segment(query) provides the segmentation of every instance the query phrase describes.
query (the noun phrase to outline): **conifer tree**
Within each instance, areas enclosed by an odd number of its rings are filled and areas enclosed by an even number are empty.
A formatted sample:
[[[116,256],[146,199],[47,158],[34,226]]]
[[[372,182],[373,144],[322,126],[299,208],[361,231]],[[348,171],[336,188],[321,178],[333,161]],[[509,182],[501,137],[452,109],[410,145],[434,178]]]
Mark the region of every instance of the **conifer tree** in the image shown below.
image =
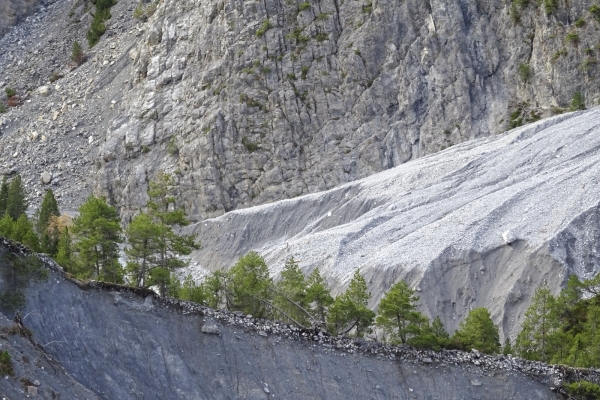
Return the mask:
[[[10,238],[27,246],[33,251],[38,252],[40,251],[40,247],[38,237],[35,232],[31,223],[25,214],[21,214],[17,220],[14,224],[12,228],[12,232]]]
[[[325,324],[327,319],[328,308],[333,304],[334,300],[330,293],[329,287],[327,283],[320,274],[319,268],[316,268],[307,279],[306,302],[309,306],[314,319],[318,320],[321,324]]]
[[[5,215],[7,209],[8,199],[9,186],[6,175],[4,176],[0,185],[0,217],[4,216],[4,213]]]
[[[59,217],[60,215],[57,202],[54,196],[52,189],[48,189],[44,197],[42,204],[36,213],[35,226],[37,232],[41,240],[41,250],[46,253],[52,256],[56,254],[58,242],[60,238],[60,233],[56,229],[50,230],[49,228],[49,224],[51,217]]]
[[[356,336],[361,337],[373,323],[376,314],[368,308],[368,301],[371,295],[368,291],[365,279],[360,274],[360,270],[357,269],[346,291],[336,299],[330,309],[330,326],[335,333],[348,333],[355,328]]]
[[[73,267],[73,263],[71,258],[72,246],[71,242],[71,238],[68,227],[65,227],[62,233],[57,247],[57,251],[55,259],[56,262],[67,271],[72,271]]]
[[[455,333],[452,339],[459,348],[467,351],[474,348],[484,353],[490,354],[499,352],[500,347],[498,327],[494,325],[489,312],[486,308],[477,308],[470,311],[465,320],[461,322],[459,328]]]
[[[275,285],[276,291],[273,302],[277,309],[284,312],[283,321],[291,317],[294,321],[287,322],[297,322],[303,325],[307,324],[309,316],[306,310],[308,308],[306,303],[307,293],[307,285],[306,280],[296,261],[292,257],[287,260],[281,274],[281,278]]]
[[[229,273],[230,279],[228,290],[230,290],[232,295],[231,304],[234,309],[240,310],[257,318],[266,317],[269,303],[272,298],[272,293],[271,288],[273,284],[272,279],[270,278],[267,266],[263,258],[257,253],[252,251],[240,258],[238,262],[232,267]]]
[[[422,314],[416,311],[416,303],[420,297],[415,295],[415,291],[409,287],[404,281],[400,281],[391,287],[379,303],[378,316],[376,321],[377,325],[383,328],[390,336],[393,341],[399,341],[404,344],[412,337],[418,336],[420,332],[419,328],[425,318]]]
[[[79,209],[79,216],[74,219],[74,223],[71,230],[74,236],[74,254],[77,265],[77,276],[84,278],[93,278],[118,283],[122,282],[123,272],[118,260],[119,254],[118,244],[122,242],[121,229],[116,210],[106,202],[104,198],[91,195]]]
[[[7,238],[11,238],[12,233],[15,222],[12,219],[6,212],[1,219],[0,217],[0,236],[3,237]]]
[[[26,194],[22,184],[21,175],[16,175],[10,182],[8,192],[7,200],[6,211],[15,222],[19,217],[22,214],[27,210],[28,204],[26,200]]]

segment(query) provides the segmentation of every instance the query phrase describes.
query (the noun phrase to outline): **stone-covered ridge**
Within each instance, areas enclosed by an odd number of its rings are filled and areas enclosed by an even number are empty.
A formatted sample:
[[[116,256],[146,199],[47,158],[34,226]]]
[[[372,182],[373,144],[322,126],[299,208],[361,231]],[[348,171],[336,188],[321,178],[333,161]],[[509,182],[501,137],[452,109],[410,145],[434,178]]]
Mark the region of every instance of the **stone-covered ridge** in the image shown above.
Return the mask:
[[[142,303],[146,311],[158,311],[148,304],[155,304],[162,310],[184,316],[199,316],[202,321],[199,335],[219,335],[223,332],[233,330],[237,340],[243,341],[250,337],[289,344],[296,342],[308,345],[311,350],[333,355],[345,354],[373,358],[379,362],[390,361],[398,365],[414,365],[431,366],[437,368],[474,368],[484,376],[493,376],[497,372],[522,374],[544,383],[553,391],[564,394],[561,384],[583,379],[600,384],[600,371],[592,369],[578,369],[557,365],[549,365],[539,362],[528,361],[514,356],[495,356],[485,355],[476,350],[468,353],[455,350],[443,350],[439,352],[428,350],[418,350],[405,346],[393,346],[370,340],[352,338],[343,336],[332,336],[317,329],[307,330],[279,322],[256,318],[242,313],[211,309],[195,303],[160,297],[154,291],[96,281],[83,282],[69,277],[49,258],[41,256],[47,266],[57,274],[52,279],[61,277],[76,285],[82,290],[115,293],[126,302],[137,301]],[[482,383],[475,379],[470,383],[476,387]]]

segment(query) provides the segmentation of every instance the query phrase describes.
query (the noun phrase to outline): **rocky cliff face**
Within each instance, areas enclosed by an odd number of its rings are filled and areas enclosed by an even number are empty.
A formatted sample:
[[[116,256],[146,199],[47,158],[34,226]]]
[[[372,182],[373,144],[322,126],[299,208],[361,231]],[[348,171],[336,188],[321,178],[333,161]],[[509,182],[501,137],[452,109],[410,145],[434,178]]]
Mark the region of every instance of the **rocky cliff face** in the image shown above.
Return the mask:
[[[592,0],[559,5],[550,13],[532,1],[525,8],[499,0],[485,2],[443,1],[346,1],[296,2],[272,0],[262,2],[182,1],[163,0],[145,24],[132,18],[136,1],[122,0],[113,8],[106,35],[88,54],[88,62],[76,69],[68,66],[72,41],[85,42],[85,32],[90,23],[89,5],[82,1],[58,0],[43,15],[20,26],[0,41],[0,86],[15,88],[23,103],[0,118],[1,171],[22,173],[34,196],[43,193],[39,177],[45,171],[53,175],[55,188],[67,208],[74,208],[94,188],[119,206],[125,219],[144,201],[147,182],[161,169],[179,177],[179,201],[194,219],[219,215],[230,210],[316,192],[378,172],[469,139],[496,134],[509,127],[551,115],[568,105],[575,91],[582,92],[589,106],[598,100],[596,16],[588,11]]]
[[[300,331],[285,325],[158,298],[150,292],[97,284],[79,284],[66,280],[61,272],[52,272],[47,283],[31,286],[27,295],[28,304],[22,315],[22,324],[32,332],[31,341],[18,335],[0,336],[0,344],[10,352],[17,372],[14,377],[3,379],[2,390],[17,397],[23,393],[20,379],[24,377],[31,381],[40,398],[163,399],[259,399],[274,398],[297,399],[412,399],[416,398],[507,399],[547,399],[562,398],[550,388],[558,388],[563,380],[572,379],[571,372],[513,358],[483,356],[476,353],[417,351],[350,339],[332,338],[317,332]],[[0,313],[0,329],[6,331],[15,326]],[[598,374],[584,372],[587,380],[598,381]],[[55,369],[48,368],[51,360]]]
[[[288,257],[293,256],[307,275],[318,266],[337,293],[341,293],[358,267],[367,280],[373,310],[392,284],[402,278],[419,291],[421,310],[432,318],[439,315],[448,329],[454,330],[473,307],[487,307],[505,337],[515,338],[534,291],[545,281],[556,293],[571,273],[587,279],[600,271],[600,238],[598,180],[600,172],[600,109],[558,116],[497,136],[468,142],[329,191],[228,213],[220,217],[202,221],[186,228],[188,233],[197,233],[203,248],[192,255],[198,263],[188,271],[200,277],[202,268],[214,269],[231,266],[237,258],[251,250],[257,251],[265,257],[273,275],[277,276]]]
[[[38,11],[42,13],[45,12],[45,7],[53,1],[29,0],[0,0],[0,39],[13,27],[22,20]]]
[[[100,188],[125,208],[139,202],[147,181],[159,169],[179,175],[181,203],[193,217],[215,216],[229,210],[319,191],[378,172],[469,139],[500,133],[509,127],[547,116],[568,105],[575,91],[580,91],[591,104],[596,102],[600,87],[596,71],[598,22],[588,10],[591,0],[561,6],[549,13],[532,1],[525,9],[501,0],[483,2],[447,1],[350,1],[328,0],[309,2],[270,0],[260,2],[163,1],[132,54],[136,76],[132,88],[124,94],[119,111],[101,148],[102,166],[97,179]]]

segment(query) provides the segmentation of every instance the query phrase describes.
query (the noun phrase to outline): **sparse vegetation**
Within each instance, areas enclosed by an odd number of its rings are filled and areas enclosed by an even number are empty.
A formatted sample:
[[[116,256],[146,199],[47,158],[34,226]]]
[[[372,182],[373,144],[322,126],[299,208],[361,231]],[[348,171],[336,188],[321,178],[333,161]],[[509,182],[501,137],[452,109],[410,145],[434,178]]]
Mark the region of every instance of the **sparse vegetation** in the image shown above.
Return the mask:
[[[591,15],[593,16],[596,21],[600,22],[600,6],[596,5],[592,5],[588,10]]]
[[[179,149],[177,145],[177,141],[175,135],[174,137],[173,135],[167,144],[167,152],[172,156],[177,156],[179,153]]]
[[[259,149],[260,147],[258,144],[254,143],[251,141],[245,136],[243,137],[242,138],[242,143],[246,150],[251,153]]]
[[[76,41],[73,44],[71,56],[71,61],[77,65],[79,66],[80,65],[84,62],[85,58],[83,50],[81,45]]]
[[[298,5],[299,11],[303,11],[311,7],[311,6],[309,2],[303,2]]]
[[[315,38],[318,42],[322,42],[329,39],[327,38],[329,38],[327,34],[323,32],[319,33],[318,33]]]
[[[532,75],[532,71],[530,66],[528,64],[524,63],[520,63],[518,67],[518,72],[521,80],[524,84],[528,82]]]
[[[310,67],[308,66],[303,66],[301,70],[301,77],[303,80],[306,79],[308,71],[309,71]]]
[[[6,95],[9,99],[15,96],[16,96],[16,91],[13,89],[9,87],[6,87],[5,90]]]
[[[262,37],[267,31],[273,27],[273,26],[269,20],[265,20],[257,30],[256,29],[255,35],[258,37]]]
[[[572,398],[585,399],[600,399],[600,386],[596,384],[586,381],[580,381],[578,382],[563,384],[567,392]]]
[[[578,91],[574,93],[570,106],[570,111],[585,110],[586,108],[584,95],[580,92]]]
[[[0,351],[0,375],[3,379],[4,376],[14,376],[14,373],[11,360],[10,354],[6,351]]]
[[[579,43],[580,39],[579,35],[575,32],[570,32],[566,35],[565,40],[566,43],[572,43],[570,44],[576,45]]]
[[[96,7],[96,10],[93,16],[92,22],[90,28],[87,33],[87,37],[88,43],[90,48],[97,44],[101,36],[105,33],[106,29],[105,22],[111,18],[110,9],[112,6],[116,4],[116,0],[96,0],[94,3]]]
[[[327,20],[329,15],[325,13],[320,12],[322,13],[318,14],[317,19],[317,20],[322,21]]]
[[[560,57],[568,54],[567,50],[564,47],[563,49],[556,51],[553,55],[551,60],[553,65],[556,62]]]
[[[575,22],[575,26],[579,28],[583,27],[585,24],[586,23],[584,18],[582,17],[581,17]]]

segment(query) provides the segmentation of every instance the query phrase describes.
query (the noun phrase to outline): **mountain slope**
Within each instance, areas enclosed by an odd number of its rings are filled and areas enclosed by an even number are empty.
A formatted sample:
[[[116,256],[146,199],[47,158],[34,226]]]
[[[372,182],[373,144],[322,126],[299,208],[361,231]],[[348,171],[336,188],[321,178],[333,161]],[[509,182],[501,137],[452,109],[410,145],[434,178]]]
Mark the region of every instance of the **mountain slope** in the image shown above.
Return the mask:
[[[162,299],[148,291],[93,283],[79,284],[66,280],[61,272],[51,272],[48,282],[32,286],[27,292],[27,306],[22,315],[25,326],[33,332],[33,337],[72,376],[102,399],[258,399],[275,398],[298,399],[411,399],[415,398],[508,399],[542,399],[561,398],[550,389],[569,376],[562,371],[540,364],[509,358],[493,358],[472,353],[450,352],[435,353],[388,347],[373,343],[325,337],[315,332],[302,332],[279,324]],[[43,380],[38,393],[48,393]],[[29,379],[35,379],[43,373],[34,371]],[[11,385],[21,377],[8,378]],[[598,380],[597,375],[587,379]]]
[[[454,330],[472,307],[487,307],[504,334],[514,338],[533,292],[545,280],[556,292],[572,272],[585,279],[600,271],[598,255],[600,242],[598,178],[600,171],[600,108],[589,111],[559,116],[499,136],[471,141],[329,191],[228,213],[187,227],[185,232],[196,233],[204,248],[192,254],[200,267],[215,269],[232,265],[237,257],[255,249],[265,257],[272,273],[277,275],[290,255],[300,261],[300,266],[306,273],[318,266],[337,293],[341,292],[358,267],[365,276],[372,294],[371,307],[375,307],[385,291],[400,278],[405,279],[420,292],[422,310],[431,317],[440,316],[448,328]]]

